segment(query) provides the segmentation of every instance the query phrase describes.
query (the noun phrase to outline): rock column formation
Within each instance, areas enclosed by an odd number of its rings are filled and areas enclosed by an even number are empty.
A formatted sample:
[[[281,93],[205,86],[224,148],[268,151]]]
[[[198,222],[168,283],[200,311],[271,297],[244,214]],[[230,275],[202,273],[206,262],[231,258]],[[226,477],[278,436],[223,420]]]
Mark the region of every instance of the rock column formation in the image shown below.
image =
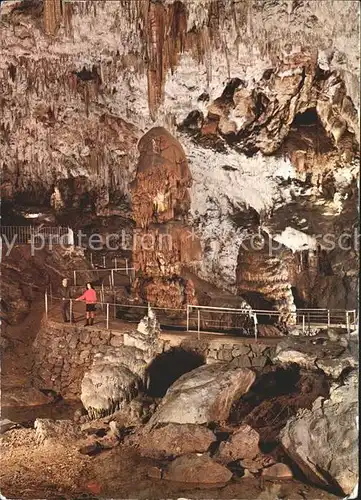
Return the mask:
[[[133,215],[136,225],[133,258],[136,271],[141,273],[135,284],[135,288],[147,302],[162,307],[181,307],[188,303],[195,303],[194,288],[192,282],[181,278],[181,269],[183,264],[189,264],[200,259],[200,243],[186,222],[190,202],[188,190],[192,181],[185,154],[179,142],[162,127],[155,127],[144,135],[140,141],[138,147],[140,153],[136,177],[131,189]]]
[[[46,34],[54,35],[59,27],[62,16],[62,0],[44,0],[44,30]]]
[[[260,234],[258,238],[251,238],[243,243],[239,253],[237,271],[237,281],[239,293],[246,298],[253,307],[259,309],[269,309],[274,308],[280,312],[279,321],[289,324],[293,324],[297,321],[295,313],[296,309],[291,287],[292,273],[295,259],[289,249],[285,247],[275,250],[272,246],[272,241],[265,235]]]

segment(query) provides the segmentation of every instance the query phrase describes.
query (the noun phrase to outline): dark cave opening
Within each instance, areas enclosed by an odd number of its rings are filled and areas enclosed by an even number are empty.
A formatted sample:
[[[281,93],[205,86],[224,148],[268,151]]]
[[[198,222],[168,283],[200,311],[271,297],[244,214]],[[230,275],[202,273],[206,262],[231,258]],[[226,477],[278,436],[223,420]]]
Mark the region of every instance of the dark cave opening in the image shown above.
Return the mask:
[[[294,302],[296,306],[296,308],[302,308],[306,307],[307,304],[306,303],[302,297],[299,291],[296,287],[292,286],[291,289],[294,300]]]
[[[301,369],[296,365],[291,365],[287,367],[281,367],[269,364],[258,376],[250,391],[234,403],[230,415],[230,423],[234,424],[245,423],[257,430],[260,435],[260,446],[262,451],[269,452],[279,446],[278,437],[281,429],[285,426],[286,422],[302,408],[311,408],[313,403],[319,396],[328,397],[330,385],[326,375],[321,372],[311,372]]]
[[[308,109],[302,113],[297,113],[295,116],[291,126],[290,131],[281,149],[291,155],[299,150],[306,151],[312,151],[317,154],[324,155],[334,150],[334,145],[331,139],[327,134],[317,112],[316,108],[313,107]]]
[[[175,347],[159,355],[153,360],[148,369],[147,372],[149,382],[147,392],[148,395],[152,397],[164,397],[169,387],[179,378],[184,374],[189,372],[205,363],[204,357],[197,352],[183,349],[184,348]]]
[[[318,114],[317,113],[316,108],[310,108],[305,111],[306,112],[296,114],[295,118],[294,118],[292,126],[307,126],[314,125],[318,124],[319,120]]]

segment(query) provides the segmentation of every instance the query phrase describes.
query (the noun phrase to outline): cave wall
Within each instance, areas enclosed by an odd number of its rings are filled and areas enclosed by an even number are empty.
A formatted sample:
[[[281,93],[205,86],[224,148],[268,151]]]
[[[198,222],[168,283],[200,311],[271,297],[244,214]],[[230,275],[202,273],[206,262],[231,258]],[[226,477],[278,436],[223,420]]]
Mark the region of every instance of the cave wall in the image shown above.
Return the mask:
[[[194,1],[73,2],[28,0],[2,3],[0,78],[2,192],[5,199],[19,200],[26,204],[37,203],[52,204],[54,211],[88,206],[100,216],[118,213],[121,199],[127,201],[130,215],[130,187],[136,176],[139,138],[153,126],[163,126],[179,140],[184,149],[193,183],[189,191],[187,224],[194,228],[200,241],[202,256],[195,271],[201,278],[232,293],[238,293],[246,284],[240,286],[237,268],[241,245],[251,230],[266,229],[272,238],[281,239],[292,252],[310,249],[315,234],[352,228],[357,200],[353,192],[358,172],[359,96],[359,7],[357,2],[332,0],[325,2],[303,0],[283,2],[265,0],[240,2],[203,0]],[[354,291],[356,276],[348,274],[358,268],[356,252],[346,267],[338,264],[346,258],[344,253],[333,251],[331,265],[335,277],[323,280],[324,297],[338,283],[347,282],[348,290]],[[304,280],[294,280],[291,276],[287,287],[299,287],[298,292],[310,301]],[[295,229],[304,236],[285,233],[287,228]]]

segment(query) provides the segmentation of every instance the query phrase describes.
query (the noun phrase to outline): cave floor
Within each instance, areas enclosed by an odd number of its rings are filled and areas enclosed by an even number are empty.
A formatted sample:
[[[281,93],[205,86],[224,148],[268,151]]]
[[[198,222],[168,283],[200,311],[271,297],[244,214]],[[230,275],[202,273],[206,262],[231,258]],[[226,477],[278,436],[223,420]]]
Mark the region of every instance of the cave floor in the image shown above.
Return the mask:
[[[81,455],[78,451],[75,443],[46,443],[39,445],[35,442],[33,430],[29,429],[8,431],[1,439],[2,452],[0,462],[0,483],[2,494],[9,498],[40,498],[53,499],[86,498],[96,498],[126,498],[149,499],[173,498],[216,499],[255,499],[270,500],[275,498],[324,500],[337,498],[332,494],[294,480],[279,482],[262,482],[256,478],[241,478],[230,482],[225,486],[196,486],[148,478],[148,471],[157,464],[153,461],[139,457],[132,449],[121,445],[94,457]]]

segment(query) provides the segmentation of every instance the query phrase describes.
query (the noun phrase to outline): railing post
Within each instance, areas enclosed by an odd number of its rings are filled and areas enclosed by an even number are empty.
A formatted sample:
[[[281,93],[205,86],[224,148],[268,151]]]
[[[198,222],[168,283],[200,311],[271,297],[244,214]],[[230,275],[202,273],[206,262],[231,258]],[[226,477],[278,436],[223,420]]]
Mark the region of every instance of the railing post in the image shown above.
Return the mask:
[[[112,287],[114,287],[114,269],[111,269],[111,277]]]
[[[117,269],[117,258],[115,257],[114,261],[115,265],[115,269]]]
[[[349,315],[349,311],[346,311],[346,323],[347,333],[350,334],[350,324]]]
[[[47,288],[45,291],[45,311],[46,319],[48,319],[48,297]]]
[[[70,299],[70,305],[69,309],[70,319],[70,323],[72,323],[73,311],[73,301],[74,300]]]
[[[255,312],[253,316],[254,324],[255,340],[257,343],[258,339],[258,329],[257,324],[258,326],[258,321],[256,313]]]
[[[91,251],[90,255],[90,259],[91,267],[94,268],[93,261],[93,256]]]
[[[328,323],[328,327],[330,327],[331,324],[330,311],[328,308],[328,315],[327,319]]]
[[[305,333],[305,315],[302,315],[302,332]]]
[[[106,306],[106,329],[109,329],[109,303],[107,303]]]
[[[73,274],[74,281],[74,285],[75,287],[77,283],[76,282],[76,272],[74,269]]]
[[[104,255],[103,258],[103,267],[106,268],[106,259]]]
[[[125,262],[126,272],[127,276],[129,274],[128,265],[128,260],[126,257]]]
[[[198,327],[198,340],[200,340],[200,309],[197,310]]]
[[[187,303],[187,314],[186,325],[186,329],[188,333],[189,330],[189,306]]]

